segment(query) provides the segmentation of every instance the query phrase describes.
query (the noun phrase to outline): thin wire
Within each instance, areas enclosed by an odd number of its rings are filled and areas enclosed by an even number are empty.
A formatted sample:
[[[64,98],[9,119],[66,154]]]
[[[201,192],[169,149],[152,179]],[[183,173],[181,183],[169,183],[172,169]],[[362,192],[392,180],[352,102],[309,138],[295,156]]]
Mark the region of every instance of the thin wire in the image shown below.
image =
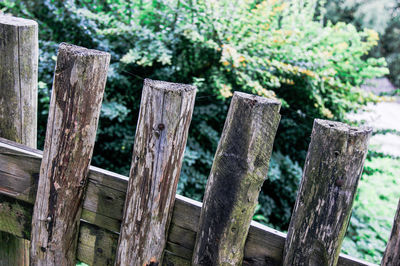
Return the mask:
[[[286,109],[285,111],[289,110],[293,115],[294,113],[301,117],[305,117],[307,118],[313,119],[317,118],[315,117],[310,116],[305,113],[301,112],[301,110],[300,109],[296,110],[289,107],[285,107],[282,109]],[[220,96],[216,93],[214,94],[207,95],[201,96],[196,96],[196,102],[197,100],[201,101],[205,100],[207,98]],[[139,79],[144,80],[145,78],[141,76],[125,70],[123,68],[121,71],[126,73]],[[289,117],[289,115],[282,115],[281,113],[281,116],[285,117]]]

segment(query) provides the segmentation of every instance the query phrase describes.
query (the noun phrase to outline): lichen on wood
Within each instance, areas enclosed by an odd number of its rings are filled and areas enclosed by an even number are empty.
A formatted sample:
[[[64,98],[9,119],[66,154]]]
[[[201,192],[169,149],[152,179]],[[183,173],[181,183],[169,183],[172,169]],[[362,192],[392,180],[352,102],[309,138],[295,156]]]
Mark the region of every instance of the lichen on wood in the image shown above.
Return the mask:
[[[37,101],[38,55],[38,24],[34,21],[0,14],[0,137],[21,143],[36,149],[37,135]],[[17,238],[4,232],[0,232],[0,265],[29,265],[29,241]]]
[[[235,92],[230,107],[223,131],[216,153],[206,189],[192,262],[193,265],[241,265],[243,256],[245,241],[256,205],[261,187],[266,177],[276,131],[280,120],[279,110],[281,105],[279,101],[242,93]]]
[[[35,265],[74,265],[80,217],[88,172],[93,150],[102,99],[105,86],[110,57],[107,53],[67,44],[60,44],[58,54],[48,120],[43,158],[41,165],[39,181],[32,222],[31,263]]]
[[[283,265],[316,265],[320,266],[331,265],[336,265],[338,261],[341,245],[345,235],[357,186],[362,172],[368,146],[368,141],[373,129],[366,127],[357,128],[348,126],[344,123],[315,119],[311,139],[305,164],[301,183],[291,220],[285,244]]]
[[[96,193],[86,194],[84,201],[79,232],[77,254],[77,260],[90,265],[114,265],[115,250],[117,245],[120,226],[116,227],[122,218],[122,211],[124,203],[125,195],[129,178],[106,170],[91,166],[89,174],[88,190],[92,187],[97,187]],[[19,222],[29,220],[35,200],[37,187],[29,182],[34,174],[39,172],[42,155],[41,151],[0,138],[0,195],[5,194],[9,197],[0,197],[0,204],[13,204],[12,199],[17,199],[29,204],[21,204],[26,214],[20,213],[9,223],[22,224]],[[190,264],[197,231],[202,203],[180,195],[176,195],[171,222],[169,229],[167,242],[174,245],[166,245],[163,265],[170,265],[170,257],[179,256],[179,261]],[[245,246],[243,265],[257,265],[272,266],[281,265],[283,250],[286,234],[278,231],[256,222],[252,220]],[[372,266],[373,264],[340,253],[338,266]],[[27,235],[25,226],[12,227],[15,234],[23,237]],[[24,182],[17,186],[7,186],[8,180],[17,179]],[[108,208],[98,208],[97,202],[108,202]],[[0,208],[0,216],[9,214],[6,208]],[[16,229],[22,229],[18,233]],[[4,226],[5,230],[10,227]],[[175,262],[177,266],[182,265]],[[116,197],[117,192],[121,193]],[[2,214],[2,210],[7,211]]]
[[[145,79],[143,87],[140,110],[136,132],[130,177],[128,186],[116,260],[116,265],[154,265],[161,263],[163,251],[165,246],[168,229],[186,143],[188,131],[193,111],[196,90],[195,86]]]

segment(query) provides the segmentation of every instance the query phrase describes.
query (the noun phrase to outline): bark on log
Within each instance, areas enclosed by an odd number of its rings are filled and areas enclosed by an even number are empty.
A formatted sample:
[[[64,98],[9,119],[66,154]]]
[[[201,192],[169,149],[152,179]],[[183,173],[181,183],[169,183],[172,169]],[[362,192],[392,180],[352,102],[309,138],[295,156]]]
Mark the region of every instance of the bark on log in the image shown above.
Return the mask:
[[[37,133],[37,86],[38,64],[38,26],[35,21],[3,15],[0,15],[0,137],[6,138],[26,145],[36,149]],[[29,265],[29,241],[18,238],[10,234],[4,232],[0,232],[0,265]]]
[[[131,171],[127,192],[116,260],[116,265],[155,265],[161,262],[163,250],[165,246],[167,234],[184,152],[186,144],[187,136],[193,110],[196,91],[194,86],[145,79],[141,101],[141,105],[136,132]]]
[[[87,176],[94,145],[99,114],[105,86],[110,55],[106,53],[66,44],[60,44],[55,73],[42,163],[41,164],[39,181],[32,222],[31,255],[31,264],[36,265],[74,265],[78,232],[82,203],[87,180]]]
[[[235,92],[233,97],[220,141],[217,149],[209,179],[207,185],[193,257],[193,265],[241,265],[243,258],[244,245],[261,187],[266,177],[276,131],[280,120],[280,105],[278,101],[247,94]]]
[[[382,266],[400,266],[400,201],[399,199],[398,207],[396,212],[390,237],[383,257],[381,263]]]
[[[355,128],[342,123],[316,119],[314,124],[300,188],[292,216],[285,245],[283,265],[336,265],[338,261],[341,245],[347,229],[355,194],[367,152],[368,141],[372,130],[368,128]]]

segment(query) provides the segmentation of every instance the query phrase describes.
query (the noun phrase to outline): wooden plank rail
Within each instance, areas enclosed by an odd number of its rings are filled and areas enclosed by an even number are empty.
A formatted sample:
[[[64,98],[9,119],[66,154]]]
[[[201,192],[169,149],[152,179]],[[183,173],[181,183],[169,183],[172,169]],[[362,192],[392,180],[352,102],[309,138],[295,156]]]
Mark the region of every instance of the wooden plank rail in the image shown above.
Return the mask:
[[[84,200],[78,242],[77,259],[90,265],[113,265],[122,213],[127,186],[128,178],[96,167],[90,166],[88,189],[94,193],[87,193]],[[12,229],[14,234],[29,239],[30,235],[30,228],[24,226],[24,222],[30,219],[29,215],[32,211],[35,200],[36,186],[42,155],[40,151],[0,138],[0,221],[7,216],[14,219],[12,223],[17,226],[8,229]],[[174,264],[177,265],[190,265],[197,227],[199,222],[201,203],[178,195],[177,194],[165,251],[164,262],[177,261],[185,264]],[[278,265],[282,260],[282,254],[286,235],[256,222],[252,221],[247,238],[244,250],[244,265]],[[341,254],[338,262],[339,266],[375,265]],[[15,216],[10,215],[8,205],[12,204],[20,206]],[[0,230],[7,230],[7,226],[0,222]],[[18,182],[12,181],[18,178]],[[98,191],[97,195],[94,191]]]
[[[365,127],[357,128],[349,126],[343,123],[316,119],[314,124],[300,187],[291,219],[285,246],[283,266],[298,265],[336,265],[342,244],[351,215],[351,211],[358,183],[361,176],[368,149],[368,141],[373,128]]]
[[[197,236],[193,257],[193,265],[242,265],[245,241],[258,199],[261,187],[267,175],[269,162],[272,151],[275,136],[280,120],[279,112],[281,105],[277,100],[236,92],[233,96],[220,141],[214,159],[210,175],[208,179],[200,221],[199,232]]]
[[[37,137],[37,99],[38,95],[37,91],[38,63],[38,25],[35,21],[3,15],[0,14],[0,125],[0,137],[6,138],[24,144],[36,149]],[[19,239],[12,235],[4,232],[0,232],[0,265],[29,265],[29,241],[23,239]],[[8,219],[3,219],[0,223],[7,224]]]
[[[166,239],[178,182],[191,119],[195,102],[196,86],[145,79],[142,93],[141,104],[135,138],[130,175],[123,219],[116,258],[116,265],[158,265],[161,261]]]
[[[62,43],[59,47],[53,85],[44,149],[43,159],[41,164],[37,195],[32,220],[31,247],[30,258],[32,265],[75,265],[77,239],[83,199],[87,182],[87,176],[93,151],[101,105],[106,82],[110,54],[77,46]]]

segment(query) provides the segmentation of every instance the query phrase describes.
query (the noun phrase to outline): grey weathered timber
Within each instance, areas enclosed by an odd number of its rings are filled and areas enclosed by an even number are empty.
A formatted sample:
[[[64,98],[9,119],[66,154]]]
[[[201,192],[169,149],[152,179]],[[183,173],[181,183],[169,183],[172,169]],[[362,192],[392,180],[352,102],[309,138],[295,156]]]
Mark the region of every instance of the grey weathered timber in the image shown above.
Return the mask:
[[[242,265],[244,247],[251,220],[257,203],[260,190],[267,175],[268,167],[276,132],[280,119],[279,111],[281,104],[276,100],[243,93],[235,92],[233,96],[220,141],[215,155],[213,164],[207,184],[197,237],[192,260],[193,265]]]
[[[355,128],[342,123],[315,119],[302,179],[292,216],[285,245],[283,265],[336,265],[338,261],[341,245],[345,235],[351,213],[352,206],[359,179],[361,175],[367,151],[368,141],[371,134],[371,128]]]
[[[32,221],[31,248],[30,258],[33,265],[74,265],[76,258],[76,247],[83,200],[89,167],[94,145],[98,121],[106,80],[110,57],[108,53],[60,43],[55,71],[43,157],[40,169],[40,175]]]
[[[35,21],[3,15],[0,14],[0,136],[26,145],[35,148],[37,139],[37,89],[38,67],[38,26]],[[13,235],[4,232],[0,232],[0,265],[29,265],[29,241],[23,239],[17,238]],[[6,220],[2,219],[1,223],[6,224]],[[18,210],[18,204],[16,204],[14,210]]]
[[[3,15],[0,15],[0,136],[26,145],[32,147],[36,147],[37,125],[37,90],[38,68],[38,26],[35,21]]]
[[[77,259],[90,265],[114,265],[114,259],[125,197],[128,181],[127,177],[95,167],[90,166],[88,189],[97,190],[98,194],[91,193],[86,195],[84,200],[78,240]],[[0,230],[5,230],[25,238],[30,238],[30,229],[29,222],[36,196],[36,187],[42,154],[39,150],[31,149],[25,146],[0,138],[0,195],[8,195],[0,197],[0,222],[4,216],[9,219],[6,225],[0,223]],[[201,211],[202,203],[176,194],[172,218],[165,251],[164,262],[168,265],[169,260],[185,263],[176,265],[190,265],[192,254],[188,254],[188,250],[193,250]],[[281,265],[283,249],[286,235],[268,227],[252,221],[247,238],[244,251],[244,265]],[[368,266],[375,265],[341,254],[338,262],[339,266]],[[15,204],[14,198],[20,202],[16,215],[10,215],[8,206]],[[12,182],[16,177],[19,182]]]
[[[400,266],[400,201],[399,199],[397,210],[395,215],[391,233],[391,235],[387,244],[385,252],[383,257],[381,263],[382,266]]]
[[[119,243],[116,259],[116,265],[149,265],[153,263],[160,263],[165,245],[173,205],[189,128],[195,100],[196,90],[195,86],[145,79],[143,87],[140,110],[136,132],[132,162]]]

